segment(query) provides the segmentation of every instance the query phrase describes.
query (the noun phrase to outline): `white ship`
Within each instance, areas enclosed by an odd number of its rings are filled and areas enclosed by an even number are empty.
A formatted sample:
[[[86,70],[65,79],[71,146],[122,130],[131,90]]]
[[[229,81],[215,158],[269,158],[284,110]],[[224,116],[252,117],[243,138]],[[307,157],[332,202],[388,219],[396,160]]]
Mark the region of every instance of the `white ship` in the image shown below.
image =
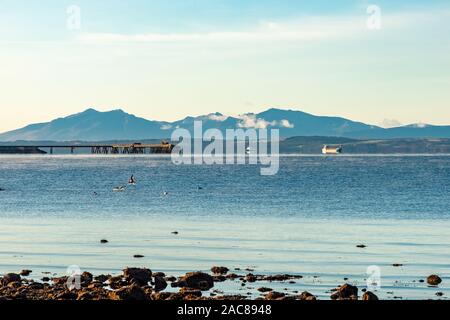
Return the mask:
[[[324,145],[322,151],[323,154],[329,154],[334,155],[342,153],[342,146],[334,146]]]

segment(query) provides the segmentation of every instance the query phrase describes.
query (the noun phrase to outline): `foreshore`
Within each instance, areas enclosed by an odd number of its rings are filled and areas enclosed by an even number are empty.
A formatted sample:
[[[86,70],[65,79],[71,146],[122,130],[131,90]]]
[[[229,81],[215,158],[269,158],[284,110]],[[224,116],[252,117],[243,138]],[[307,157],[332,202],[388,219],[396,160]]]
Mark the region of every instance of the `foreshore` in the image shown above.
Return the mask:
[[[143,300],[248,300],[253,298],[243,294],[227,295],[215,288],[215,284],[229,281],[240,282],[240,286],[255,290],[254,284],[258,284],[256,291],[260,294],[255,300],[318,300],[314,294],[306,291],[300,292],[295,291],[285,292],[276,291],[270,287],[270,283],[293,283],[303,278],[302,276],[285,274],[277,275],[260,275],[251,273],[248,269],[245,273],[238,269],[234,274],[227,267],[211,267],[211,273],[199,272],[190,272],[180,277],[168,276],[162,272],[153,272],[147,268],[127,268],[119,275],[99,275],[95,276],[88,272],[84,272],[80,275],[49,278],[45,277],[37,281],[28,278],[32,272],[31,270],[23,270],[19,273],[8,273],[0,277],[0,300]],[[331,300],[379,300],[375,293],[348,283],[343,283],[334,288],[328,290]],[[436,275],[431,275],[422,281],[437,289],[443,280]],[[440,299],[444,295],[438,291],[435,298]]]

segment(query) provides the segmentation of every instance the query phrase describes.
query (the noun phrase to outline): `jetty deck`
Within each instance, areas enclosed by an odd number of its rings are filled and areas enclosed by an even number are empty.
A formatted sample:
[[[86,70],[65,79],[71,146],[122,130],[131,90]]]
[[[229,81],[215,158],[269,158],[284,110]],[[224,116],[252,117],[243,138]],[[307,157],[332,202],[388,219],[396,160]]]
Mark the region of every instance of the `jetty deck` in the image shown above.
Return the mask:
[[[11,152],[14,153],[24,153],[21,151],[33,149],[40,150],[49,150],[45,153],[53,154],[57,149],[69,150],[71,154],[74,154],[77,149],[90,150],[91,154],[117,154],[115,155],[124,154],[166,154],[171,153],[174,146],[170,143],[164,141],[158,144],[144,144],[140,143],[122,144],[45,144],[41,145],[37,144],[23,145],[8,145],[0,146],[0,151],[17,150],[17,152]]]

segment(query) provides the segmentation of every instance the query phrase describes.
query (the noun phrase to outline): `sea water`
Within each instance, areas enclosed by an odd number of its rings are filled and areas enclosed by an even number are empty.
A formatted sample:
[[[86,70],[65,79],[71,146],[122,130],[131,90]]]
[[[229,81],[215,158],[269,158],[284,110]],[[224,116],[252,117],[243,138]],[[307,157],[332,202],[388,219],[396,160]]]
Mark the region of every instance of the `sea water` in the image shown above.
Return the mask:
[[[236,281],[215,284],[224,293],[258,296],[257,286],[267,286],[290,294],[307,290],[323,299],[329,298],[331,289],[347,281],[365,289],[368,267],[375,266],[380,271],[378,296],[388,299],[422,299],[437,298],[436,293],[443,292],[446,299],[450,294],[450,156],[316,156],[281,156],[278,175],[261,177],[259,165],[173,165],[169,156],[46,156],[0,156],[0,163],[0,206],[0,273],[17,272],[23,269],[33,269],[32,277],[39,280],[45,274],[64,275],[68,266],[76,265],[95,274],[118,274],[127,266],[145,267],[177,276],[189,271],[201,270],[208,271],[214,265],[226,266],[236,273],[269,274],[296,274],[304,277],[292,283],[258,283],[243,287]],[[444,280],[439,288],[429,287],[421,281],[431,274],[439,274]],[[136,186],[128,186],[127,182],[132,173],[137,180]],[[113,187],[127,185],[123,192],[113,192]],[[144,255],[142,259],[133,258],[135,254]],[[109,243],[101,244],[100,239],[107,239]],[[367,248],[356,248],[363,243]]]

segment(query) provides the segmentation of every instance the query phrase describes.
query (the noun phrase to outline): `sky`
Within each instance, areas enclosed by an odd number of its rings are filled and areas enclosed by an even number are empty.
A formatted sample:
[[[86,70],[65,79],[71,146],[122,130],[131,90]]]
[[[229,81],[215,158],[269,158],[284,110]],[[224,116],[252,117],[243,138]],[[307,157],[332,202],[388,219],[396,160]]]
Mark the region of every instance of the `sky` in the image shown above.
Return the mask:
[[[385,0],[363,1],[338,0],[334,1],[240,0],[38,0],[0,0],[0,117],[0,132],[80,112],[90,107],[103,111],[120,108],[128,112],[148,119],[174,121],[185,117],[219,112],[229,115],[263,111],[272,107],[299,110],[319,115],[335,115],[372,124],[389,127],[414,123],[450,124],[450,1]]]

